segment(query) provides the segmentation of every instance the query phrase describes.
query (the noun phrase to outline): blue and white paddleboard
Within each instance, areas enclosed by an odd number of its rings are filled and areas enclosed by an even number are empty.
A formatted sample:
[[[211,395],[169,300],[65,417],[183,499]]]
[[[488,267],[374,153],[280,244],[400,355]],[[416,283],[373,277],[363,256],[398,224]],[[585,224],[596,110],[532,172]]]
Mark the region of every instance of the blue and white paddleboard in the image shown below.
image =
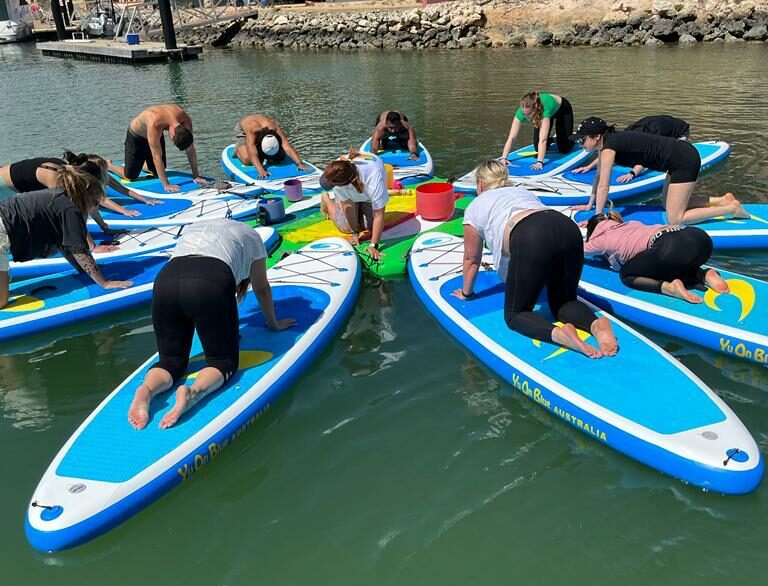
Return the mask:
[[[651,329],[687,340],[726,354],[764,365],[768,365],[768,313],[762,304],[764,299],[768,305],[768,283],[742,275],[718,269],[723,278],[728,282],[731,290],[730,294],[719,294],[708,288],[706,292],[693,291],[705,299],[703,304],[691,304],[679,299],[629,288],[623,285],[618,273],[611,270],[606,263],[598,261],[586,261],[580,284],[583,296],[605,310],[619,317],[636,323]]]
[[[524,185],[535,191],[545,205],[580,205],[588,203],[596,170],[585,173],[577,174],[570,170],[559,175],[530,181],[530,185]],[[615,165],[612,169],[609,196],[613,203],[645,195],[654,195],[662,190],[667,174],[648,170],[628,183],[618,183],[616,178],[629,172],[630,168]],[[719,141],[708,141],[693,143],[701,155],[701,172],[726,159],[730,153],[730,147],[727,143]]]
[[[235,145],[233,144],[224,148],[221,155],[221,165],[226,175],[234,181],[260,187],[271,193],[284,194],[284,182],[290,179],[297,179],[301,181],[305,191],[320,191],[319,181],[322,171],[314,165],[306,161],[303,162],[311,169],[307,171],[299,170],[296,164],[288,158],[281,164],[270,165],[264,168],[271,174],[267,177],[261,180],[254,166],[250,165],[243,165],[235,155]]]
[[[462,301],[452,296],[452,292],[462,286],[463,241],[458,237],[428,233],[420,236],[413,245],[409,265],[411,281],[418,296],[426,307],[449,332],[495,372],[516,389],[549,411],[595,439],[639,461],[691,484],[722,493],[741,494],[755,490],[762,480],[764,464],[758,447],[746,428],[722,400],[691,372],[649,340],[615,319],[611,319],[621,349],[615,357],[592,360],[578,353],[547,343],[536,341],[509,330],[504,321],[504,287],[494,270],[480,270],[475,286],[476,298],[471,301]],[[492,256],[486,251],[483,260],[492,263]]]
[[[143,170],[137,179],[133,180],[124,179],[115,174],[110,172],[110,177],[118,182],[128,189],[148,198],[161,200],[178,198],[201,197],[201,190],[208,188],[215,180],[211,178],[204,178],[210,183],[203,185],[195,182],[192,173],[166,169],[166,173],[169,183],[179,187],[179,192],[166,192],[159,178]],[[125,197],[109,186],[106,190],[106,197],[115,198]]]
[[[394,179],[400,180],[417,177],[424,180],[433,175],[434,169],[434,165],[432,157],[427,148],[419,141],[419,160],[411,160],[409,151],[395,150],[397,151],[379,150],[376,154],[386,163],[394,167]],[[360,151],[366,152],[370,152],[370,147],[371,139],[369,138],[360,146]]]
[[[336,237],[314,242],[282,260],[268,271],[278,317],[295,317],[298,325],[276,334],[268,330],[252,293],[240,306],[240,369],[225,386],[199,403],[170,429],[160,430],[157,425],[171,405],[158,399],[153,402],[148,427],[137,432],[126,419],[135,390],[158,356],[152,356],[108,396],[73,434],[48,468],[33,495],[26,516],[26,534],[32,546],[41,551],[53,551],[76,546],[106,532],[161,497],[174,486],[191,479],[254,422],[292,384],[335,336],[354,306],[361,281],[357,254],[349,243]],[[195,338],[189,372],[191,378],[204,365],[201,344]]]
[[[744,208],[751,214],[751,219],[740,219],[720,217],[707,220],[694,224],[708,233],[713,241],[714,248],[719,250],[768,249],[768,204],[745,204]],[[625,220],[636,220],[649,225],[662,224],[668,224],[666,213],[661,205],[647,205],[639,205],[623,206],[615,208]],[[588,220],[594,212],[578,212],[575,216],[576,221]]]
[[[184,199],[169,199],[160,205],[150,205],[137,202],[120,201],[126,208],[140,212],[140,216],[129,216],[102,209],[100,213],[111,229],[123,229],[132,230],[170,226],[176,226],[210,219],[229,218],[240,220],[249,218],[258,214],[259,206],[259,199],[245,194],[239,195],[231,190],[227,195]],[[99,231],[100,229],[93,219],[89,219],[87,223],[90,231]],[[218,190],[207,190],[217,195]]]
[[[97,245],[108,244],[118,246],[117,250],[105,253],[92,253],[93,257],[100,266],[106,265],[138,256],[161,251],[173,247],[185,228],[182,226],[148,229],[116,235],[95,235],[94,240]],[[24,262],[10,261],[10,271],[12,280],[18,281],[71,270],[71,266],[59,252],[55,256]]]
[[[103,269],[104,276],[111,280],[132,280],[134,285],[125,289],[103,289],[86,274],[78,274],[73,271],[40,277],[12,285],[10,289],[10,303],[0,311],[0,342],[45,331],[126,309],[148,302],[151,298],[153,282],[158,272],[167,261],[168,255],[159,254],[133,258],[113,263]]]
[[[537,151],[533,145],[523,147],[511,153],[507,157],[510,178],[514,181],[530,183],[562,173],[581,164],[589,158],[590,154],[582,148],[574,147],[570,153],[563,154],[558,151],[556,145],[552,144],[547,151],[542,169],[538,170],[531,170],[530,166],[537,162]],[[476,182],[473,170],[453,182],[455,189],[471,193],[476,191]]]
[[[150,301],[156,275],[169,258],[169,254],[160,252],[144,256],[138,256],[110,263],[102,267],[103,275],[110,280],[130,280],[134,285],[125,289],[103,289],[86,274],[79,274],[67,264],[69,271],[27,280],[10,286],[10,303],[0,311],[0,342],[87,320],[140,305]],[[280,245],[280,235],[271,227],[256,228],[270,254]]]

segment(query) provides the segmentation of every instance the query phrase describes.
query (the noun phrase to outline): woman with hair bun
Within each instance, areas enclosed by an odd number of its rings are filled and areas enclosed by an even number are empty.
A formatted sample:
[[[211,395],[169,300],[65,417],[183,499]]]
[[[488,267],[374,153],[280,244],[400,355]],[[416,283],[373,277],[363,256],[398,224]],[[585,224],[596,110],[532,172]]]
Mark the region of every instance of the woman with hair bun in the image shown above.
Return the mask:
[[[455,297],[468,301],[475,297],[474,286],[481,262],[484,242],[492,252],[499,278],[506,283],[504,315],[507,327],[531,338],[567,347],[593,358],[616,355],[618,345],[609,320],[603,317],[598,318],[592,310],[577,298],[577,289],[583,266],[583,242],[580,230],[575,223],[562,213],[545,207],[533,193],[521,187],[511,187],[507,167],[502,161],[492,160],[480,164],[475,171],[478,197],[468,205],[464,215],[464,241],[463,288],[452,292]],[[556,326],[539,313],[533,311],[540,294],[546,286],[549,311],[564,325]],[[599,346],[589,345],[579,338],[577,328],[592,333]]]
[[[131,281],[106,281],[91,255],[85,218],[102,200],[104,193],[100,166],[89,162],[80,167],[64,165],[57,171],[58,181],[54,187],[12,196],[0,202],[0,308],[5,307],[9,299],[9,271],[8,252],[12,254],[14,261],[21,262],[49,256],[60,250],[70,264],[79,271],[85,272],[100,286],[107,289],[129,287]]]
[[[504,146],[501,159],[506,161],[519,134],[522,123],[530,122],[533,126],[533,145],[537,153],[537,162],[531,165],[531,170],[540,170],[543,166],[552,130],[556,130],[556,142],[559,153],[568,153],[573,149],[574,143],[572,137],[574,120],[572,106],[566,98],[557,95],[532,91],[523,96],[514,117],[507,140]]]
[[[370,243],[366,250],[374,261],[380,259],[379,245],[384,226],[384,217],[386,205],[389,201],[384,164],[379,156],[367,153],[360,156],[355,149],[351,149],[348,158],[331,162],[325,169],[320,179],[320,185],[327,192],[332,192],[333,198],[327,193],[321,195],[321,210],[326,219],[331,219],[341,232],[355,234],[365,230],[371,230]]]

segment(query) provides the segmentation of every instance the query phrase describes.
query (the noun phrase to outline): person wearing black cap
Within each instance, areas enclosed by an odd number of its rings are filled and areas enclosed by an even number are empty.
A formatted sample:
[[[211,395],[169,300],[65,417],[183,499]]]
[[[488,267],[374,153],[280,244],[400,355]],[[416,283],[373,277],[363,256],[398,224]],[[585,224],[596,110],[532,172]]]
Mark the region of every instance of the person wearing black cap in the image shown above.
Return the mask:
[[[654,135],[675,138],[679,140],[688,140],[690,135],[690,126],[685,120],[667,115],[654,115],[642,118],[626,127],[625,130],[630,131],[643,132]],[[635,165],[630,171],[616,179],[618,183],[626,183],[631,181],[642,174],[644,170],[643,165]],[[578,174],[590,171],[597,166],[598,162],[597,157],[587,165],[573,169],[572,172]]]
[[[710,198],[702,204],[692,205],[691,198],[701,166],[701,159],[696,147],[689,143],[672,138],[631,131],[617,132],[602,119],[597,117],[589,117],[580,124],[575,134],[585,150],[598,152],[598,166],[589,203],[573,209],[590,210],[594,204],[596,213],[603,213],[609,195],[611,171],[614,164],[629,167],[640,165],[649,169],[668,173],[661,198],[670,224],[692,224],[709,218],[726,215],[741,218],[751,217],[731,192],[724,196]]]

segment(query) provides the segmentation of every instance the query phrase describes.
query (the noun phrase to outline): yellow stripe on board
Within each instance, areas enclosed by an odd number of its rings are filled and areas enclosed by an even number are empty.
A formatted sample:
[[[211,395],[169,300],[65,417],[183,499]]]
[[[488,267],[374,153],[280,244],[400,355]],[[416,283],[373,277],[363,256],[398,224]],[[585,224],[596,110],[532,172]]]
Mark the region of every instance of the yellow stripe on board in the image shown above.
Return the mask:
[[[267,362],[273,358],[273,354],[269,352],[257,350],[241,350],[239,353],[239,362],[238,371],[254,367]],[[185,385],[196,379],[200,371],[204,366],[205,358],[203,354],[198,354],[190,360],[190,366],[197,363],[203,363],[198,370],[188,375]]]
[[[9,304],[0,311],[11,312],[26,312],[35,311],[41,309],[45,306],[45,301],[38,299],[38,298],[26,295],[22,295],[20,296],[11,297]]]

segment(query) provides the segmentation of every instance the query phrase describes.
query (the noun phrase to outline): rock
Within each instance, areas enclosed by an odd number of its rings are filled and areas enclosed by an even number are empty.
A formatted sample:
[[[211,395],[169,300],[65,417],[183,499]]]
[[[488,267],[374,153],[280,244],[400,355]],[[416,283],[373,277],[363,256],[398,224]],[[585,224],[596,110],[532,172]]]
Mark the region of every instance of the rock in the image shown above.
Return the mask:
[[[659,46],[664,45],[664,42],[655,37],[652,36],[645,41],[645,45],[648,46]]]
[[[696,41],[700,41],[704,38],[705,34],[702,28],[698,23],[694,21],[695,22],[685,22],[679,26],[675,29],[681,37],[685,35],[692,36]]]
[[[731,35],[735,37],[742,37],[745,32],[746,26],[744,22],[740,20],[733,21],[729,20],[721,23],[721,28]]]
[[[527,43],[525,37],[522,35],[514,35],[508,39],[507,44],[514,47],[525,47]]]
[[[724,38],[724,42],[729,43],[744,42],[744,39],[742,38],[737,37],[729,33],[726,33]]]
[[[697,20],[697,14],[694,9],[690,8],[684,8],[677,13],[676,18],[678,21],[687,22],[692,22]]]
[[[699,41],[693,36],[689,34],[682,34],[677,42],[681,45],[695,44]]]
[[[534,40],[536,45],[551,45],[553,41],[554,37],[553,33],[547,30],[543,30],[536,33]]]
[[[627,17],[626,24],[635,28],[638,28],[642,22],[648,19],[650,15],[650,13],[644,10],[635,10]]]
[[[289,23],[289,19],[285,16],[284,15],[280,15],[275,19],[273,24],[276,25],[285,25]]]
[[[673,7],[672,3],[666,0],[654,0],[652,4],[652,12],[657,15],[661,18],[671,18],[677,15],[677,10]]]
[[[760,41],[765,40],[768,35],[768,27],[763,24],[757,24],[749,30],[745,32],[742,38],[746,41]]]
[[[475,44],[475,39],[472,37],[466,37],[459,39],[458,43],[459,47],[460,48],[464,49],[465,48],[470,48],[474,46]]]
[[[611,10],[613,12],[621,12],[630,13],[635,10],[634,5],[622,0],[619,0],[612,5]]]
[[[673,42],[678,40],[679,36],[678,32],[675,29],[675,24],[673,20],[665,18],[662,18],[652,27],[651,32],[652,35],[663,42]]]

